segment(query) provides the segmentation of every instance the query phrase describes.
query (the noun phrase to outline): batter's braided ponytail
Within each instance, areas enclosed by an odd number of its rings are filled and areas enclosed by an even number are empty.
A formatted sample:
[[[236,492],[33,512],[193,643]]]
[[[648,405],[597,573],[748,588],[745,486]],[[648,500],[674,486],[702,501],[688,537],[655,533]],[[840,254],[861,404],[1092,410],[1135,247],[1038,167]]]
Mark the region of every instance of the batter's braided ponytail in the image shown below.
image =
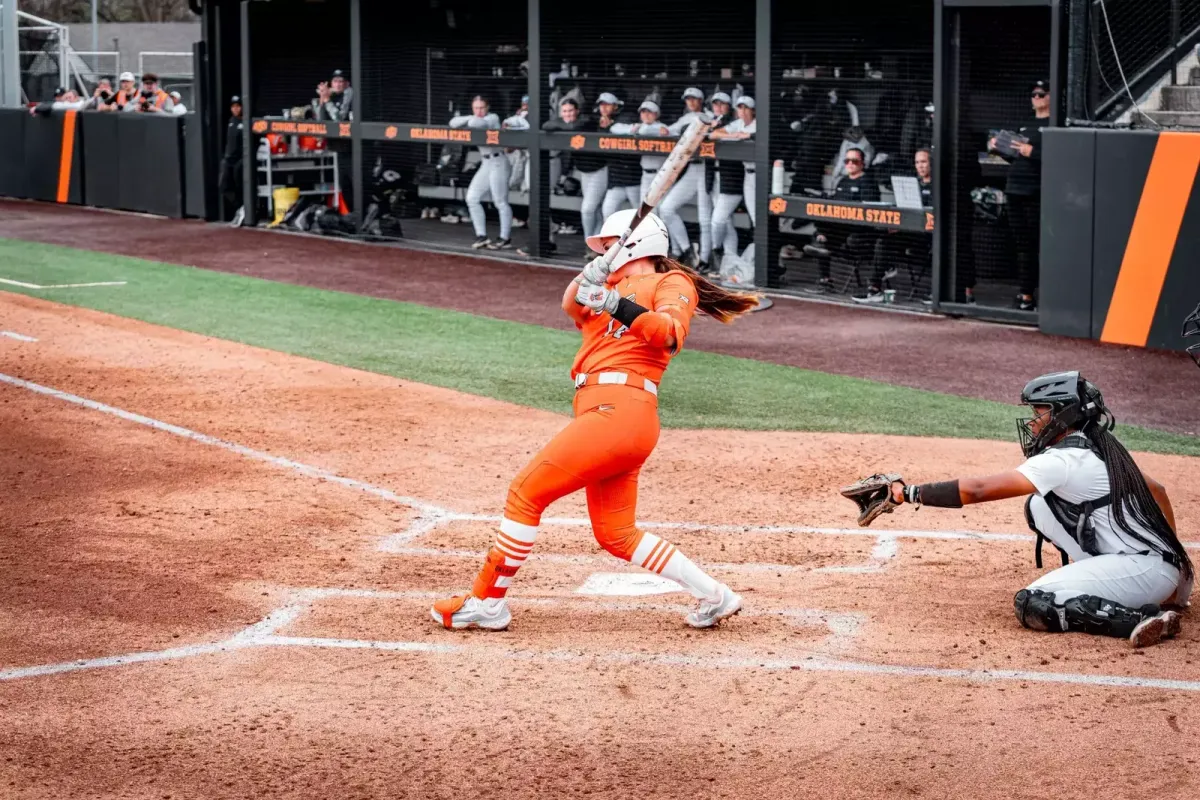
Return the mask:
[[[683,272],[693,283],[696,289],[698,298],[697,302],[698,310],[722,323],[729,323],[738,317],[755,309],[758,304],[758,296],[753,294],[730,291],[714,283],[690,267],[666,256],[656,256],[654,260],[655,273],[663,273],[674,271]]]

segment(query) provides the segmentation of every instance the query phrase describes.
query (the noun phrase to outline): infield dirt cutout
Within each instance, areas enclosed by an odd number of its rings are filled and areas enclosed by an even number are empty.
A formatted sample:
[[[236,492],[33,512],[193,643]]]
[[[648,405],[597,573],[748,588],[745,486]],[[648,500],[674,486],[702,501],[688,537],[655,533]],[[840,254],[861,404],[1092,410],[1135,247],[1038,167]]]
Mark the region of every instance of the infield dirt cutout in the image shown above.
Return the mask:
[[[1181,640],[1139,653],[1114,640],[1021,631],[1011,612],[1012,593],[1037,575],[1019,501],[951,512],[901,510],[862,532],[835,487],[882,468],[927,480],[1012,467],[1020,456],[1016,444],[851,435],[667,430],[644,472],[639,516],[746,596],[746,612],[716,631],[694,632],[683,624],[684,593],[615,597],[578,592],[598,575],[629,572],[592,542],[579,496],[557,504],[512,592],[514,624],[500,634],[454,634],[437,629],[426,616],[432,598],[466,588],[493,533],[508,481],[565,420],[555,415],[0,292],[0,326],[37,340],[0,339],[0,537],[0,797],[562,797],[895,797],[1194,797],[1198,787],[1200,648],[1190,613]],[[1184,539],[1195,540],[1200,508],[1193,458],[1138,455],[1139,462],[1170,489]]]

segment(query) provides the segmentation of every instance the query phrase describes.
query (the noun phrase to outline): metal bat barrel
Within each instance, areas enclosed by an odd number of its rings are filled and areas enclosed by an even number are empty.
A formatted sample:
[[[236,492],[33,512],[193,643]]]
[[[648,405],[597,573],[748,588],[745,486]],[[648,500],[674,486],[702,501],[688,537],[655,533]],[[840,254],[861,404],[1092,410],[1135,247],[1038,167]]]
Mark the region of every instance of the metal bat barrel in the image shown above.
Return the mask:
[[[620,250],[641,222],[663,199],[686,167],[715,122],[715,118],[709,115],[703,115],[693,120],[659,169],[648,190],[644,200],[631,222],[629,227],[605,254],[606,263],[611,264]]]

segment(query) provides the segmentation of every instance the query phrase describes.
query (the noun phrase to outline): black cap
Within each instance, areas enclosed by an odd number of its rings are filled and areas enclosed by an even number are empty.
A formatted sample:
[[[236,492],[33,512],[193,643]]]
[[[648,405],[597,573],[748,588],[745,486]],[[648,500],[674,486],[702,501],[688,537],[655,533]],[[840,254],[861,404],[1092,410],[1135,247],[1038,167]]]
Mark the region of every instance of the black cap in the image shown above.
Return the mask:
[[[62,87],[59,87],[55,89],[54,97],[60,97],[66,93],[66,89]]]
[[[1037,80],[1032,85],[1030,89],[1031,92],[1040,90],[1050,94],[1050,89],[1048,81],[1044,80]]]
[[[345,76],[342,70],[338,69],[335,69],[332,74],[331,78],[337,78],[341,77],[344,78]]]
[[[241,99],[239,95],[235,95],[231,97],[230,104],[241,104]]]

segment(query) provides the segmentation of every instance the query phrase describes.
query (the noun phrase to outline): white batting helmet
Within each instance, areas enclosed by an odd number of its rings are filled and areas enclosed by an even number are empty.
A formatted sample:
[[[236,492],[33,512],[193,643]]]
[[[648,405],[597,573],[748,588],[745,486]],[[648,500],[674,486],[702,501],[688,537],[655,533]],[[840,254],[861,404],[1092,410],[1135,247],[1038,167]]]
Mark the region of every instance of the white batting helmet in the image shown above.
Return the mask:
[[[669,236],[665,224],[657,215],[650,213],[642,221],[630,236],[612,263],[610,271],[615,272],[631,261],[644,257],[665,256],[669,254]],[[615,212],[605,220],[598,234],[588,237],[586,241],[589,248],[596,253],[602,254],[606,252],[602,244],[603,240],[610,237],[620,237],[629,226],[636,212],[633,208]]]

